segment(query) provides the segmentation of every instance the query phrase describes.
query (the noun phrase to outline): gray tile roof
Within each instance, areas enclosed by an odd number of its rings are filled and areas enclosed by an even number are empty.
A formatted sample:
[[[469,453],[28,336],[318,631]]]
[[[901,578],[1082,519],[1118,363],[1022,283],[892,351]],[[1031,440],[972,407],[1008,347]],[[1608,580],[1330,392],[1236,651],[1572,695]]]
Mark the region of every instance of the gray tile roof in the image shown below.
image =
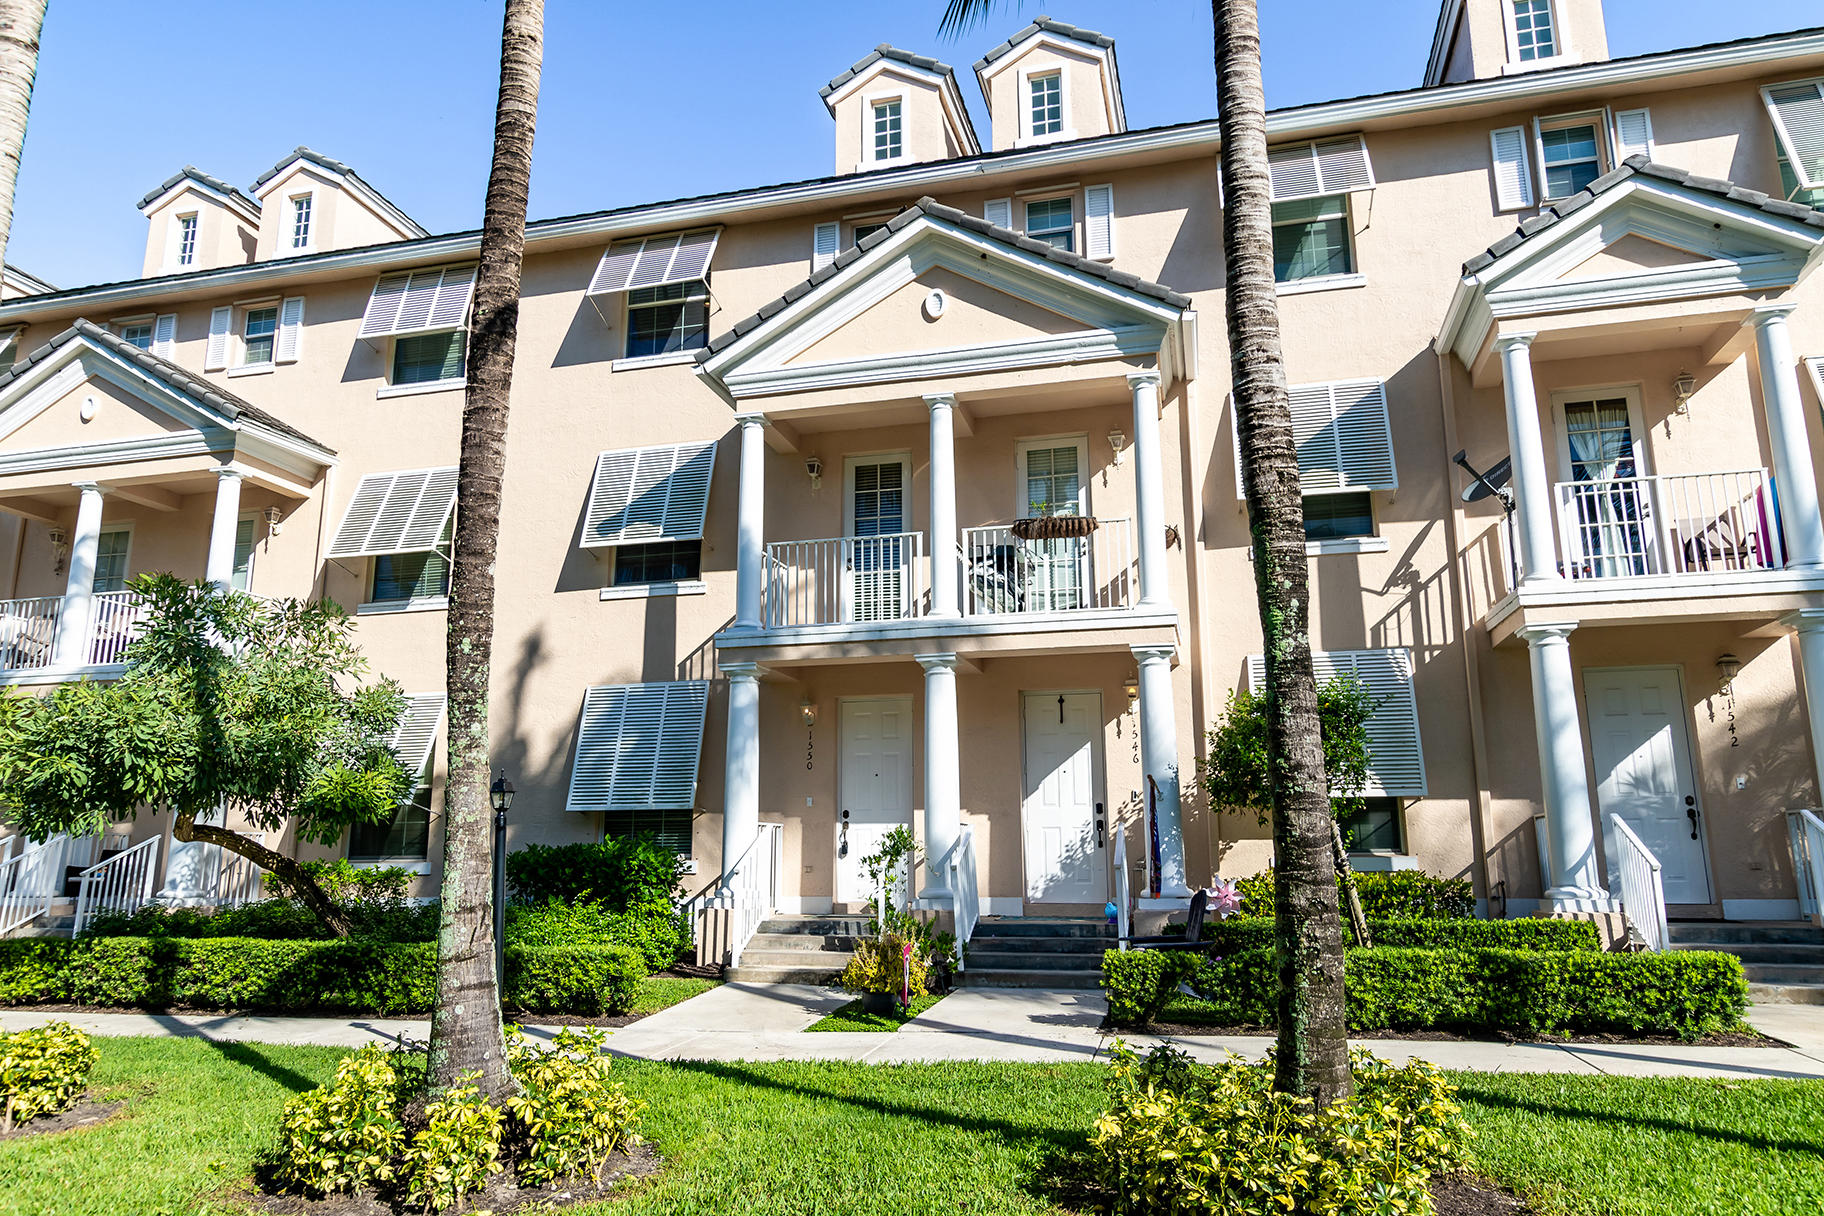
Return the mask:
[[[136,206],[143,209],[166,192],[186,179],[190,179],[233,198],[256,214],[260,211],[260,204],[229,183],[203,172],[192,165],[186,165],[183,169],[146,194]]]
[[[1637,176],[1675,184],[1689,190],[1716,196],[1819,229],[1824,240],[1824,211],[1782,200],[1725,180],[1697,176],[1685,170],[1649,161],[1644,155],[1635,154],[1579,192],[1544,208],[1538,215],[1524,219],[1515,230],[1463,264],[1465,275],[1479,273],[1507,254],[1594,201],[1598,196]]]
[[[287,154],[255,180],[252,189],[257,193],[263,186],[296,160],[302,158],[349,179],[370,194],[420,237],[430,235],[426,230],[383,194],[368,183],[346,163],[318,152],[306,146],[300,145]]]
[[[4,390],[32,367],[50,358],[60,349],[79,337],[89,339],[124,361],[133,364],[179,393],[199,401],[235,421],[245,421],[314,446],[333,456],[333,450],[256,406],[160,357],[127,342],[110,331],[83,318],[78,318],[67,328],[30,353],[19,358],[8,372],[0,375],[0,390]]]
[[[1039,32],[1046,32],[1101,48],[1112,48],[1115,42],[1113,38],[1098,32],[1051,19],[1041,14],[1030,24],[1015,33],[1006,41],[993,48],[974,64],[974,69],[979,72],[1009,53],[1019,44]]]
[[[829,97],[878,61],[884,59],[896,61],[925,71],[937,73],[953,79],[955,74],[950,66],[934,58],[920,55],[882,43],[866,56],[834,78],[820,90],[820,96],[828,102]]]
[[[1083,273],[1182,310],[1192,307],[1192,299],[1159,284],[1063,250],[1010,229],[998,226],[925,196],[900,213],[883,228],[841,251],[834,260],[803,281],[708,343],[699,361],[713,356],[837,274],[877,246],[923,216],[942,221],[988,237],[1071,270]]]

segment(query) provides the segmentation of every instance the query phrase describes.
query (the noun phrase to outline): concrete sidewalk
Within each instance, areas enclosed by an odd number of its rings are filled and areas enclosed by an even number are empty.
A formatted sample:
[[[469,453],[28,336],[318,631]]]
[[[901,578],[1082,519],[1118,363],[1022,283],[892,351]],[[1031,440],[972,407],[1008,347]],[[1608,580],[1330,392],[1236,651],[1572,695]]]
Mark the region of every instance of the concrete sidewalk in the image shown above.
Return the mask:
[[[660,1060],[839,1060],[878,1063],[969,1061],[1045,1062],[1105,1060],[1115,1038],[1098,1030],[1105,1008],[1099,992],[967,988],[950,996],[895,1033],[803,1033],[807,1027],[849,999],[845,994],[809,985],[726,984],[612,1033],[608,1048],[619,1057]],[[1763,1047],[1692,1047],[1627,1044],[1501,1043],[1460,1041],[1358,1040],[1358,1044],[1396,1062],[1420,1057],[1452,1070],[1720,1078],[1824,1078],[1824,1007],[1756,1005],[1749,1021],[1786,1045]],[[328,1019],[238,1016],[0,1012],[0,1028],[15,1029],[60,1019],[99,1035],[197,1037],[214,1040],[343,1046],[428,1036],[429,1021],[390,1019]],[[1204,1060],[1220,1059],[1230,1052],[1258,1060],[1272,1041],[1264,1036],[1132,1036],[1122,1038],[1139,1050],[1167,1041]],[[532,1026],[528,1033],[549,1036],[556,1027]]]

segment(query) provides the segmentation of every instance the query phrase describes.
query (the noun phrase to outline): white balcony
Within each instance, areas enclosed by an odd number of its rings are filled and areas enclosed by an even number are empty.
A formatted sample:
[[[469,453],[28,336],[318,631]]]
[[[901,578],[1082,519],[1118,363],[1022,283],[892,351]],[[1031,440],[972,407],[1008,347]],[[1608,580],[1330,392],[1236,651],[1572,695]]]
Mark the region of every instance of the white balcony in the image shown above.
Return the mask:
[[[1766,468],[1722,472],[1558,483],[1555,488],[1560,570],[1567,579],[1580,580],[1751,573],[1784,569],[1785,561],[1777,501]]]
[[[143,609],[127,590],[96,593],[89,599],[90,619],[73,661],[58,662],[56,644],[66,597],[54,596],[0,601],[0,679],[30,680],[35,672],[51,677],[67,674],[94,674],[97,668],[105,669],[122,664],[126,647],[135,635]]]

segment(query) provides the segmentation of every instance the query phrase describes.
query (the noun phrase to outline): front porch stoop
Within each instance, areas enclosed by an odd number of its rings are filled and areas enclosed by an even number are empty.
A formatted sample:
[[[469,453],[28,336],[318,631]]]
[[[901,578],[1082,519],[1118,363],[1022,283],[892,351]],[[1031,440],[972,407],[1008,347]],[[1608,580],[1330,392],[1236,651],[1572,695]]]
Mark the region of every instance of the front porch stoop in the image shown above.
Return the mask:
[[[1101,918],[1023,917],[986,917],[979,921],[967,952],[965,970],[956,978],[962,987],[1016,987],[1050,989],[1095,989],[1101,987],[1103,953],[1115,945],[1114,930]]]
[[[1824,930],[1804,922],[1675,922],[1668,926],[1671,949],[1728,952],[1741,960],[1748,984],[1751,1002],[1824,1006]]]
[[[868,933],[868,917],[830,915],[814,916],[777,916],[762,923],[742,954],[739,966],[728,969],[725,978],[731,982],[768,983],[832,984],[851,958],[856,939]]]

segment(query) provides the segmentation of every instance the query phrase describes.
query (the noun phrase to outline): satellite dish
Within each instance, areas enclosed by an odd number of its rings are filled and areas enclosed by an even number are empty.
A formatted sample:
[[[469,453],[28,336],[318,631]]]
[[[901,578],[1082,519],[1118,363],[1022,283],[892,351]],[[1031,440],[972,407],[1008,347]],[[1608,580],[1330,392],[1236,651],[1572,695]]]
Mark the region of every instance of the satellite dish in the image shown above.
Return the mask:
[[[1499,493],[1512,479],[1512,457],[1504,457],[1485,472],[1479,472],[1466,461],[1466,451],[1460,451],[1452,458],[1454,462],[1470,474],[1472,481],[1461,493],[1461,500],[1466,503],[1475,502]]]

